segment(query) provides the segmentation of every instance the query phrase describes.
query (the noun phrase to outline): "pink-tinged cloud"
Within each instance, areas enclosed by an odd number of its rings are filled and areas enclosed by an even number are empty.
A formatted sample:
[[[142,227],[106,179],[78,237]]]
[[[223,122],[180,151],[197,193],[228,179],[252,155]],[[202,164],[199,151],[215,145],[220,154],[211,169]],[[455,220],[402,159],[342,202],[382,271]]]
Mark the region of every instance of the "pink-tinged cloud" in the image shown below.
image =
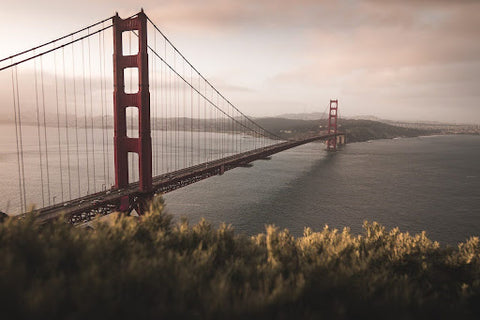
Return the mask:
[[[285,0],[201,0],[188,1],[146,0],[142,1],[122,0],[86,0],[82,2],[18,0],[5,5],[0,15],[2,22],[0,36],[21,49],[22,39],[26,39],[23,49],[34,40],[41,42],[76,29],[84,20],[86,25],[118,11],[124,17],[144,8],[150,17],[207,78],[211,79],[242,110],[253,115],[271,115],[285,113],[323,111],[324,102],[333,97],[340,99],[345,113],[375,115],[405,119],[418,116],[425,120],[480,122],[480,98],[477,90],[480,86],[480,44],[478,37],[480,31],[480,0],[404,0],[350,0],[330,1],[308,0],[289,1]],[[15,38],[7,30],[14,22],[20,25]]]

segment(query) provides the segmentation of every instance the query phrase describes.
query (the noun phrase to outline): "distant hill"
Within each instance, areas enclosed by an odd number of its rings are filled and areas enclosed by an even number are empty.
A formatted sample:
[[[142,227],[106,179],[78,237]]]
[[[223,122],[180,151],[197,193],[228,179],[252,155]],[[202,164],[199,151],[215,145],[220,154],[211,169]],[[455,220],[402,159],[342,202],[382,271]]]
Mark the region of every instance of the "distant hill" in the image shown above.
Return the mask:
[[[438,133],[438,131],[425,129],[405,128],[384,123],[377,121],[363,120],[339,119],[339,126],[338,130],[346,133],[348,142],[358,142],[376,139],[385,139],[399,137],[411,137]],[[259,118],[254,120],[260,125],[269,131],[286,139],[299,138],[327,131],[328,120],[305,120],[278,118]]]
[[[367,120],[340,120],[340,126],[339,130],[347,133],[347,140],[350,142],[357,142],[378,139],[389,139],[397,137],[414,137],[422,135],[428,135],[440,132],[432,129],[421,129],[400,127],[377,121]]]
[[[283,114],[273,117],[276,118],[280,118],[298,120],[316,120],[325,119],[328,117],[328,113],[318,112],[315,112],[311,113],[291,113]]]

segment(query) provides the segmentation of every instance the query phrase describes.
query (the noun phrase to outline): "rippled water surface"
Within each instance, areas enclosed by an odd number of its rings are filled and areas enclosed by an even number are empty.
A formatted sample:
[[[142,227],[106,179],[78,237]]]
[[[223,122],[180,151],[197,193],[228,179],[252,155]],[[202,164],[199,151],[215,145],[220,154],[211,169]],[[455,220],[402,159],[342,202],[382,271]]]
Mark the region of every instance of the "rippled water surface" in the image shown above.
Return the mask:
[[[349,144],[339,152],[328,154],[324,151],[324,145],[316,143],[306,145],[277,154],[269,161],[255,161],[253,168],[239,168],[165,195],[168,211],[178,217],[184,216],[195,222],[203,217],[216,224],[223,222],[232,224],[237,231],[249,234],[263,232],[265,224],[274,224],[282,228],[288,228],[294,235],[301,235],[305,226],[319,231],[325,224],[337,228],[350,227],[353,232],[361,232],[363,220],[376,221],[388,227],[398,226],[403,231],[414,233],[426,230],[429,237],[444,244],[454,244],[473,235],[480,235],[480,136],[436,136],[402,139],[386,140]]]

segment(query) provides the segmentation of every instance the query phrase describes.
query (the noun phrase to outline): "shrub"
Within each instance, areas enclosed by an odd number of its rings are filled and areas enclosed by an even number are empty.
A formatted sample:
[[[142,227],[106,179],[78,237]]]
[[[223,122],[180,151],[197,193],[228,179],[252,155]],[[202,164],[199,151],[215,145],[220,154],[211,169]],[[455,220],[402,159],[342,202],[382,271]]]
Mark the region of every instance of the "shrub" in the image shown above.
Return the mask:
[[[163,201],[157,200],[145,216],[137,218],[114,214],[106,221],[95,221],[93,229],[76,228],[60,221],[40,227],[31,215],[23,220],[9,218],[0,224],[0,319],[25,318],[74,319],[97,318],[249,318],[328,318],[478,318],[480,314],[480,246],[478,237],[471,238],[457,248],[443,247],[427,238],[425,234],[409,235],[396,229],[388,230],[376,223],[365,223],[363,235],[354,235],[346,228],[342,232],[326,227],[318,233],[306,227],[303,237],[295,238],[288,231],[267,225],[265,233],[251,237],[235,233],[231,226],[223,225],[217,229],[204,220],[191,227],[185,219],[177,222],[163,212]]]

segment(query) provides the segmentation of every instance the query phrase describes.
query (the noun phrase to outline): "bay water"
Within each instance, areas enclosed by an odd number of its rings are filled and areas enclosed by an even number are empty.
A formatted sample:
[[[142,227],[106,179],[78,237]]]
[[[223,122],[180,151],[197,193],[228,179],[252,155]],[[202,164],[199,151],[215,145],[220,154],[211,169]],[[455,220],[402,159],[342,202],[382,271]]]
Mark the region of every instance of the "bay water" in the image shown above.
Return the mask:
[[[252,235],[264,231],[266,225],[273,224],[281,228],[287,228],[296,236],[302,235],[305,226],[319,232],[325,225],[340,229],[347,227],[354,233],[361,233],[364,220],[379,222],[388,228],[399,227],[401,231],[416,233],[425,230],[431,239],[452,245],[469,237],[480,235],[480,136],[454,135],[392,139],[348,144],[333,153],[327,153],[323,143],[312,143],[278,153],[269,160],[257,160],[251,168],[237,168],[164,195],[167,211],[177,218],[186,217],[194,224],[203,217],[217,226],[223,222],[232,225],[237,232]],[[49,150],[50,189],[46,188],[46,157],[43,149],[43,171],[40,167],[37,128],[28,126],[24,131],[25,185],[28,203],[34,203],[39,206],[52,204],[111,187],[114,179],[112,133],[103,135],[100,128],[90,131],[70,132],[69,141],[49,138]],[[166,143],[156,146],[155,155],[161,155],[154,164],[154,171],[159,174],[204,161],[202,157],[191,156],[197,154],[215,158],[226,156],[204,141],[235,141],[234,137],[208,133],[193,137],[191,145],[176,147],[179,141],[187,141],[192,133],[178,133],[179,137],[168,146],[169,140],[163,138],[164,132],[153,132],[153,138]],[[0,211],[20,212],[18,169],[14,127],[3,125],[0,129],[0,175],[2,182],[0,186]],[[58,129],[49,127],[46,136],[55,137]],[[243,148],[253,148],[254,144],[244,137]],[[86,140],[91,144],[94,138],[96,146],[84,148]],[[65,128],[59,135],[66,138]],[[39,189],[43,178],[44,191]]]
[[[253,168],[239,168],[164,195],[168,211],[177,217],[184,216],[194,223],[203,217],[216,225],[223,222],[232,225],[236,231],[251,235],[265,231],[265,225],[273,224],[281,228],[287,228],[296,236],[302,235],[305,226],[319,232],[326,224],[332,228],[350,228],[353,233],[361,233],[364,220],[376,221],[389,228],[398,227],[402,231],[414,234],[424,230],[430,238],[444,244],[455,245],[471,236],[480,236],[480,136],[434,136],[373,141],[349,144],[334,153],[327,153],[322,143],[311,143],[274,155],[270,161],[255,161]]]

